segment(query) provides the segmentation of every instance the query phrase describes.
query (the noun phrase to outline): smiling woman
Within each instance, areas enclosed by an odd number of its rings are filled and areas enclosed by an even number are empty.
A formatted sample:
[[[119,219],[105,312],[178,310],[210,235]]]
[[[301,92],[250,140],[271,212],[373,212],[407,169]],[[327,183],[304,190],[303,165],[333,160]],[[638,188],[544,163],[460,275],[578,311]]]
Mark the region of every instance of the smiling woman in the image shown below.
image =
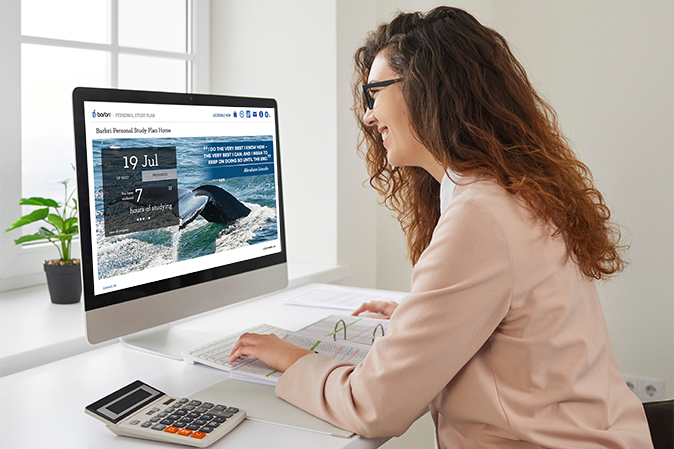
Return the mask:
[[[362,122],[366,160],[372,184],[398,214],[407,236],[413,268],[411,293],[398,304],[366,304],[356,311],[384,312],[390,319],[386,337],[376,340],[364,361],[355,366],[298,348],[274,337],[246,334],[240,338],[229,359],[251,354],[283,372],[275,391],[282,398],[338,426],[369,437],[398,436],[428,407],[434,420],[438,447],[501,448],[571,447],[593,445],[618,448],[650,447],[650,436],[642,405],[622,380],[608,336],[595,282],[618,272],[625,266],[615,225],[587,167],[580,162],[557,127],[554,111],[536,92],[503,37],[461,9],[441,6],[427,13],[402,13],[370,34],[356,54],[355,110]]]

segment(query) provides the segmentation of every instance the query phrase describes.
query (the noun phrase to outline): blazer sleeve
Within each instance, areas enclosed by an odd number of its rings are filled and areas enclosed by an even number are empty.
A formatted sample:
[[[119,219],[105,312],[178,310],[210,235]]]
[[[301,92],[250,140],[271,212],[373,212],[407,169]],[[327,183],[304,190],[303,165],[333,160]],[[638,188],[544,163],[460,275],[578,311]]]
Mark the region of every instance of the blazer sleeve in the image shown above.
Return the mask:
[[[453,200],[441,216],[430,244],[414,268],[411,293],[404,299],[391,317],[386,337],[377,339],[364,361],[355,366],[317,354],[306,355],[284,373],[276,386],[276,394],[287,401],[337,426],[367,437],[398,436],[405,432],[429,404],[487,341],[509,310],[512,287],[512,273],[509,243],[506,229],[495,213],[479,201],[461,196]]]

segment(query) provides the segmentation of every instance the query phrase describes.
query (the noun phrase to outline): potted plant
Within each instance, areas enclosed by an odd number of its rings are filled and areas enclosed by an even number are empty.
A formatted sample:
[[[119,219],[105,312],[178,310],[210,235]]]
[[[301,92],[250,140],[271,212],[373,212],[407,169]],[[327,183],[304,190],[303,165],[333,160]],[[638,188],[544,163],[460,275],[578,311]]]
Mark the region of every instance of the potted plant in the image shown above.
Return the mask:
[[[15,244],[43,240],[47,240],[56,246],[59,252],[60,259],[46,260],[44,264],[51,301],[57,304],[70,304],[79,302],[82,289],[80,266],[80,260],[71,258],[71,240],[78,232],[77,201],[74,196],[75,190],[68,192],[68,181],[62,181],[65,191],[65,201],[62,205],[53,199],[34,197],[21,199],[19,204],[40,207],[32,212],[16,220],[5,232],[39,221],[44,221],[49,227],[40,227],[37,233],[30,235],[26,235],[14,240]]]

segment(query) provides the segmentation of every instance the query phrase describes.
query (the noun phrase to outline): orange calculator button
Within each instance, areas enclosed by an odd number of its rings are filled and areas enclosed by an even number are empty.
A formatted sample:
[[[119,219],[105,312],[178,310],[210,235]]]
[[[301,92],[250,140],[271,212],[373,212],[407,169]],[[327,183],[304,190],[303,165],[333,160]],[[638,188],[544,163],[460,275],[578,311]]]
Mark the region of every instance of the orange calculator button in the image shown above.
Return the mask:
[[[206,435],[206,433],[197,431],[192,434],[191,437],[195,438],[200,439],[204,438]]]
[[[177,430],[181,430],[178,427],[170,426],[163,430],[166,432],[171,433],[175,433],[179,431]]]
[[[193,431],[186,429],[182,429],[177,433],[178,435],[189,436]]]

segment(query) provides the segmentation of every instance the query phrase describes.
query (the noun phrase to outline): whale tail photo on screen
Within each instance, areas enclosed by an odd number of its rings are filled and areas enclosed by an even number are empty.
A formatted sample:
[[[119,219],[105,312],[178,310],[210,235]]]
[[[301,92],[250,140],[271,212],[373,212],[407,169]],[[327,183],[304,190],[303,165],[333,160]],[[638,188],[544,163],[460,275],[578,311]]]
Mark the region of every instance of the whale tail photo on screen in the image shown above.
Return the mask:
[[[203,185],[192,190],[178,189],[178,194],[179,210],[181,222],[178,229],[182,229],[199,215],[208,221],[224,225],[249,214],[251,210],[240,202],[231,194],[218,186],[210,185]]]
[[[203,185],[191,190],[178,188],[178,212],[180,220],[179,229],[183,229],[200,215],[209,222],[225,225],[250,214],[251,210],[239,201],[231,194],[225,190],[215,185]],[[142,206],[146,206],[154,204],[161,198],[165,197],[166,187],[156,187],[144,188],[140,199],[136,200],[132,197],[127,198],[123,196],[115,198],[108,205],[112,205],[122,202],[130,202]]]

